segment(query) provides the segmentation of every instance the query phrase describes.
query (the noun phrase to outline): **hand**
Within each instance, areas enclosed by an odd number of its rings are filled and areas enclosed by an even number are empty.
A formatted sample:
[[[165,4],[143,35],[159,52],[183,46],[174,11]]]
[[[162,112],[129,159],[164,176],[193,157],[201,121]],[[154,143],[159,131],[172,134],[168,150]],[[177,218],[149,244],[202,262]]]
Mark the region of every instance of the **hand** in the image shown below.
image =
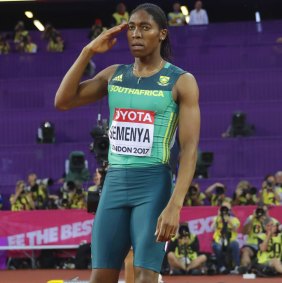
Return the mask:
[[[103,32],[96,38],[87,45],[86,48],[89,48],[94,54],[97,53],[103,53],[108,51],[109,50],[116,44],[117,40],[116,36],[128,27],[128,23],[123,23]]]
[[[161,214],[158,219],[155,235],[155,236],[157,236],[156,242],[163,242],[171,240],[171,238],[175,236],[177,232],[180,218],[180,208],[172,204],[168,204]]]

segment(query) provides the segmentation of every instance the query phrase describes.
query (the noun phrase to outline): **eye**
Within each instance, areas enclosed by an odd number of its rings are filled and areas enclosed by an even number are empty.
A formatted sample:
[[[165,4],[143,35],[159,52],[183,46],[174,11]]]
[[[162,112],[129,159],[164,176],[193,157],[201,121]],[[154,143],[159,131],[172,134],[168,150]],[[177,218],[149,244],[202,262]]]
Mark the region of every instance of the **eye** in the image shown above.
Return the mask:
[[[136,28],[132,25],[129,25],[128,28],[128,30],[132,31],[133,30]]]
[[[150,27],[146,25],[145,25],[141,27],[143,28],[142,29],[146,31],[150,29]]]

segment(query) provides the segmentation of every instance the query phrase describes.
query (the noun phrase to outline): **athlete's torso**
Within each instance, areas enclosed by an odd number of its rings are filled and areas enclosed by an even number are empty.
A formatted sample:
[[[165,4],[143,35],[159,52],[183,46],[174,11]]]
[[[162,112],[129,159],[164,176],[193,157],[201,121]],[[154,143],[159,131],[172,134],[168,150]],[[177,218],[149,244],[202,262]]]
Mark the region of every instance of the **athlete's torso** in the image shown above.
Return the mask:
[[[108,96],[110,112],[110,125],[109,136],[110,140],[109,159],[109,165],[116,167],[140,167],[163,163],[168,164],[170,153],[170,145],[173,139],[178,123],[178,106],[173,99],[172,94],[172,90],[177,80],[185,71],[167,62],[164,67],[158,72],[152,76],[139,78],[133,75],[133,65],[119,65],[108,85]]]

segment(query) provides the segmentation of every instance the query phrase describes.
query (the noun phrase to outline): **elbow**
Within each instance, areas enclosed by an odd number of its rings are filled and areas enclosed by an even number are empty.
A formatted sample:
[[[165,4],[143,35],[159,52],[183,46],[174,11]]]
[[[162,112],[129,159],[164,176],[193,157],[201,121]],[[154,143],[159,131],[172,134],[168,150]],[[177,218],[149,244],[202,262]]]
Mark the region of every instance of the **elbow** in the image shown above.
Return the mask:
[[[55,109],[62,111],[64,111],[69,109],[71,108],[67,106],[67,104],[62,101],[63,100],[58,99],[57,94],[54,102],[54,105]]]

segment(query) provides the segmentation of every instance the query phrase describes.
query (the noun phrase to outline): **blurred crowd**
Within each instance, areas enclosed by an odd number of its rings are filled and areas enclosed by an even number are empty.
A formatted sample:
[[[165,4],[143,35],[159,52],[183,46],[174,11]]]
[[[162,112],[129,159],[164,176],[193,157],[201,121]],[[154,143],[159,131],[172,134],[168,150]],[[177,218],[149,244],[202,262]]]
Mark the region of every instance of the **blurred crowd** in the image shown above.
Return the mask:
[[[9,54],[10,52],[29,53],[38,53],[38,42],[34,41],[29,31],[27,30],[23,21],[18,21],[12,33],[4,33],[0,34],[0,54]],[[172,7],[172,11],[169,12],[167,16],[168,22],[170,26],[182,26],[187,24],[192,25],[204,25],[209,23],[207,12],[202,8],[203,4],[200,0],[195,1],[194,9],[191,11],[190,16],[183,14],[180,2],[173,3]],[[110,16],[108,27],[104,26],[102,21],[99,17],[95,19],[88,33],[88,37],[91,41],[108,28],[129,21],[129,13],[126,6],[122,1],[116,5],[115,11]],[[65,48],[65,43],[61,33],[52,24],[48,23],[44,26],[44,30],[41,34],[41,40],[46,41],[46,50],[49,52],[63,52]]]

